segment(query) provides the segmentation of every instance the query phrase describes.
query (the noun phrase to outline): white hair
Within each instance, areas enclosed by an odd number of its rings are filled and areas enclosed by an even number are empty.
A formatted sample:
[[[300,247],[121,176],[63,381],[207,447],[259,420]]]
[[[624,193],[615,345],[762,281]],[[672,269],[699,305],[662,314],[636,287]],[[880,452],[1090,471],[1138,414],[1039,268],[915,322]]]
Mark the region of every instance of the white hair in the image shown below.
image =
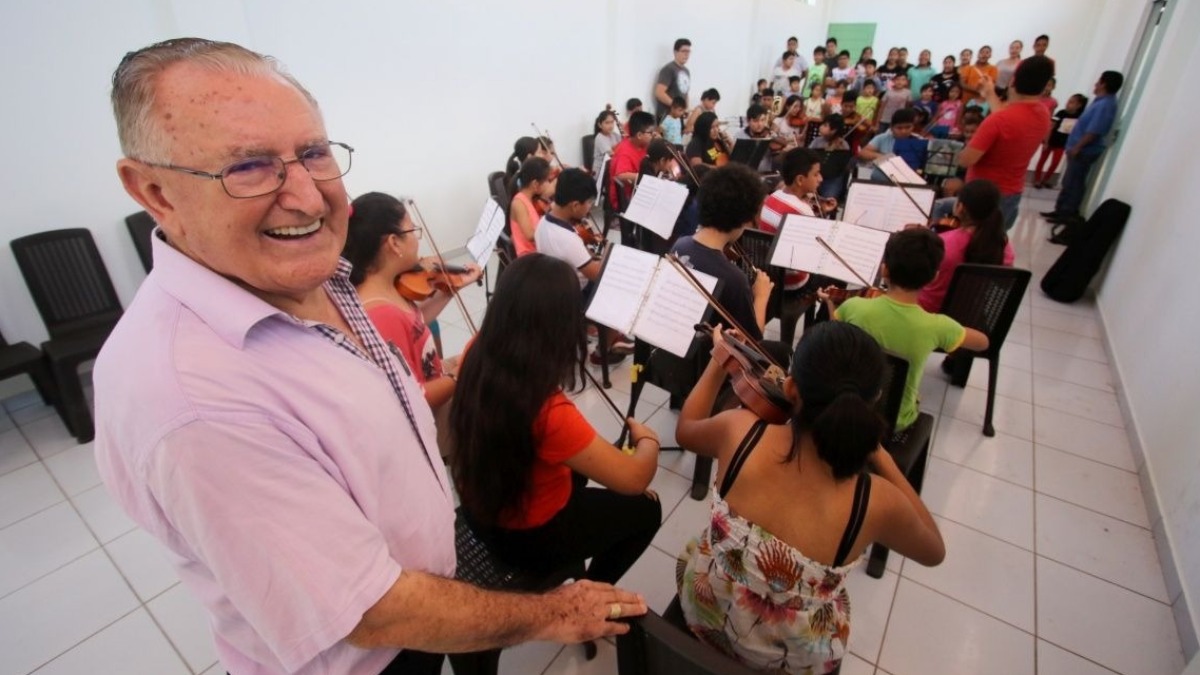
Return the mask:
[[[158,75],[175,63],[187,62],[213,71],[281,78],[299,90],[316,109],[318,104],[311,94],[273,58],[254,52],[236,44],[196,38],[178,38],[157,43],[125,55],[114,73],[111,98],[122,151],[128,157],[148,162],[168,163],[168,141],[154,114],[155,95]]]

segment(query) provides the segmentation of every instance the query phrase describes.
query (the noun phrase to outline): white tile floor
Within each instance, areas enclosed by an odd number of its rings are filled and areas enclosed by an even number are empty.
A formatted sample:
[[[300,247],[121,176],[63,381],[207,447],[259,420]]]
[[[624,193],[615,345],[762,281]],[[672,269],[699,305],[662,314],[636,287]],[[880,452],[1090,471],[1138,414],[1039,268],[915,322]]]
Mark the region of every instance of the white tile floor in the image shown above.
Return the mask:
[[[934,362],[926,370],[921,407],[939,418],[923,494],[941,527],[949,549],[945,564],[931,570],[892,556],[883,579],[870,579],[860,569],[850,580],[855,622],[844,675],[908,675],[940,673],[999,673],[1176,675],[1184,663],[1169,599],[1126,432],[1114,392],[1118,384],[1108,366],[1098,314],[1092,301],[1062,306],[1041,296],[1035,283],[1061,250],[1044,242],[1046,227],[1034,214],[1053,205],[1036,193],[1024,200],[1022,217],[1013,233],[1018,265],[1032,267],[1036,278],[1003,352],[994,439],[980,435],[987,369],[976,367],[966,390],[948,387]],[[29,392],[5,400],[0,411],[0,675],[88,673],[157,674],[220,672],[200,605],[179,585],[152,540],[122,515],[100,485],[89,446],[77,446],[50,409]],[[672,597],[674,555],[706,522],[707,505],[687,498],[693,457],[665,452],[654,485],[663,500],[665,522],[652,547],[622,581],[661,611]],[[615,673],[615,648],[603,642],[597,660],[584,662],[581,649],[538,642],[505,651],[502,673]],[[662,391],[647,386],[637,413],[671,443],[675,418]],[[581,394],[578,404],[605,435],[615,436],[616,423],[596,392]],[[453,307],[441,323],[446,352],[458,352],[470,333]],[[628,404],[628,371],[618,366],[610,394],[622,408]],[[483,294],[473,288],[465,300],[477,319],[484,307]]]

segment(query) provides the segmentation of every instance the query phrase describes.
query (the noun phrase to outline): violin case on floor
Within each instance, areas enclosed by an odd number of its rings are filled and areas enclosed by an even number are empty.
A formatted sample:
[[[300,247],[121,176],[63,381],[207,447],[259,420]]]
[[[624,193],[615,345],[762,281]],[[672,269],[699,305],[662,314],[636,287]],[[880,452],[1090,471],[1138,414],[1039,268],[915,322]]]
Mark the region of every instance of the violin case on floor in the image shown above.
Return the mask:
[[[1041,281],[1041,288],[1048,297],[1061,303],[1071,303],[1081,298],[1110,250],[1120,235],[1127,221],[1131,211],[1130,205],[1115,199],[1106,199],[1087,221],[1079,224],[1071,233],[1070,241],[1063,253],[1046,273]]]

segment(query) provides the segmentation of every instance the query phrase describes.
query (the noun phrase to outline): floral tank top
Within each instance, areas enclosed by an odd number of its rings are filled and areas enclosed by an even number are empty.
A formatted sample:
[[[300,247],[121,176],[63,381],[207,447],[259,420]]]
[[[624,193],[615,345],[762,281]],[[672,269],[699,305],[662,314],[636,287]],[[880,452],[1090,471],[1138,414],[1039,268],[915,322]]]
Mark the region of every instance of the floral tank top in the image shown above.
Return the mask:
[[[724,498],[744,459],[763,432],[755,424],[732,461],[721,490],[713,498],[710,524],[699,537],[691,540],[677,561],[676,578],[681,605],[689,627],[701,640],[752,667],[773,672],[822,675],[835,671],[845,654],[850,631],[851,604],[845,580],[865,555],[845,565],[844,560],[861,526],[869,499],[870,477],[859,475],[851,516],[833,567],[815,562],[759,526],[731,513]]]

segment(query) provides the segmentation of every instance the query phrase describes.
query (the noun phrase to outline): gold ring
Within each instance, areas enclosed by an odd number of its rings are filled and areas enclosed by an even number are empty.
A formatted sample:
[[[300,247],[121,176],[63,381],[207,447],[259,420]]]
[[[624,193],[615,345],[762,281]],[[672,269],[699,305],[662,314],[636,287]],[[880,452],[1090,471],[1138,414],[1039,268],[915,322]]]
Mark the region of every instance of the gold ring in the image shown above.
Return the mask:
[[[609,619],[612,620],[620,618],[622,614],[622,607],[620,603],[612,603],[609,608]]]

